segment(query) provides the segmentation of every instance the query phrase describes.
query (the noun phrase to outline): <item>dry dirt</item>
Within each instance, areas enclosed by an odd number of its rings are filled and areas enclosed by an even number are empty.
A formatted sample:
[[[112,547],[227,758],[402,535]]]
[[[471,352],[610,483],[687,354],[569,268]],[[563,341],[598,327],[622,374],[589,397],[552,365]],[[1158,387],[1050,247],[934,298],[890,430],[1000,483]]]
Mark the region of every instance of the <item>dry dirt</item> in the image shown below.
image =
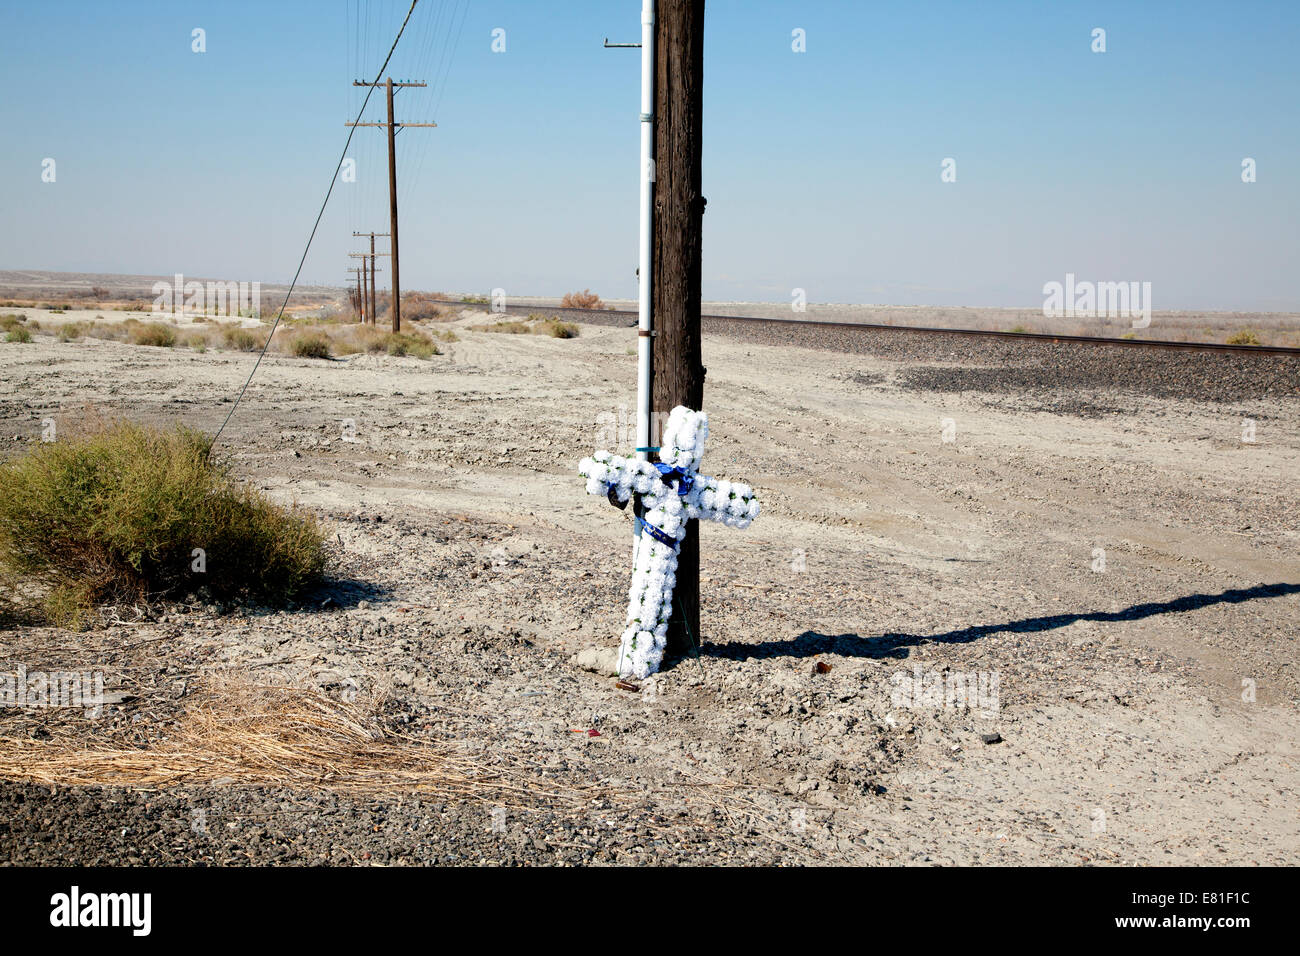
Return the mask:
[[[241,471],[277,499],[311,508],[335,535],[336,579],[306,606],[289,610],[170,608],[162,619],[121,622],[85,635],[26,625],[0,631],[0,669],[103,667],[123,700],[98,721],[62,712],[0,711],[0,736],[147,742],[184,711],[188,684],[211,673],[384,698],[380,716],[393,729],[499,766],[525,767],[557,785],[601,789],[578,804],[464,800],[395,792],[361,796],[282,787],[189,786],[163,791],[0,783],[0,862],[494,862],[1295,864],[1300,858],[1296,634],[1300,611],[1299,399],[1211,402],[1104,392],[1087,396],[1089,416],[1066,413],[1000,393],[922,390],[906,360],[708,338],[704,345],[711,432],[704,470],[752,482],[765,505],[752,529],[702,528],[703,656],[676,664],[636,694],[572,665],[571,655],[619,635],[631,552],[628,516],[585,494],[575,464],[596,447],[629,447],[634,331],[590,325],[574,340],[467,331],[485,317],[467,313],[451,324],[462,338],[430,361],[361,355],[334,362],[268,356],[221,442]],[[31,344],[0,344],[0,455],[39,440],[43,420],[72,421],[88,402],[108,411],[216,430],[253,363],[251,354],[56,341],[43,333]],[[895,699],[900,674],[997,680],[974,708]],[[1242,442],[1243,418],[1255,422],[1255,442]]]

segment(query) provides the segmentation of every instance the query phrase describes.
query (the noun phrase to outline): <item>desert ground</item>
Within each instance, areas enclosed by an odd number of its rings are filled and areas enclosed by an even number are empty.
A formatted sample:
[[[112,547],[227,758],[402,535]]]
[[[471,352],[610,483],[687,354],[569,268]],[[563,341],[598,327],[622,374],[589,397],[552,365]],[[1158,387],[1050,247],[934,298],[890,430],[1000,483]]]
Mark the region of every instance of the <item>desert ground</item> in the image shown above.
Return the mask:
[[[361,353],[327,361],[268,354],[218,446],[240,473],[281,503],[298,503],[326,524],[335,542],[330,583],[301,606],[280,610],[188,604],[118,611],[84,634],[16,621],[0,630],[0,668],[104,669],[114,702],[98,720],[68,711],[0,710],[0,862],[867,864],[1294,864],[1300,861],[1300,678],[1296,666],[1300,595],[1300,401],[1293,366],[1260,365],[1260,381],[1291,383],[1209,400],[1135,377],[1111,388],[1066,375],[1029,400],[989,385],[1017,370],[979,355],[859,354],[718,335],[704,339],[711,432],[703,470],[754,484],[764,511],[748,531],[702,527],[702,650],[631,692],[573,662],[585,649],[614,646],[622,627],[631,549],[629,516],[584,493],[576,462],[597,448],[630,449],[635,331],[591,324],[571,339],[472,331],[491,317],[463,310],[436,324],[458,336],[430,360]],[[395,746],[442,754],[477,782],[440,790],[434,781],[340,788],[287,773],[250,783],[181,765],[167,783],[142,782],[140,768],[190,719],[200,687],[293,687],[342,701]],[[87,316],[23,309],[41,328],[30,343],[0,343],[0,456],[40,441],[46,418],[71,428],[89,409],[216,431],[253,364],[252,353],[55,340],[58,324]],[[898,696],[903,675],[997,683],[975,706]],[[77,782],[77,750],[142,755],[115,779]],[[1104,350],[1058,347],[1053,363],[1107,363]]]
[[[1032,332],[1044,334],[1152,339],[1161,341],[1260,344],[1269,346],[1300,347],[1300,314],[1284,312],[1154,310],[1148,326],[1134,329],[1133,318],[1117,316],[1083,317],[1045,317],[1040,299],[1030,295],[1020,307],[918,306],[808,302],[797,312],[790,301],[704,301],[701,308],[705,315],[740,316],[901,326]],[[0,269],[0,307],[56,305],[91,311],[145,306],[156,298],[152,285],[159,280],[172,285],[175,276],[124,275]],[[344,304],[338,289],[318,285],[298,285],[288,306],[291,314],[317,314],[323,309],[343,310]],[[519,295],[512,291],[508,298],[510,305],[543,309],[561,306],[561,297]],[[260,284],[264,305],[273,312],[283,300],[288,286],[273,282]],[[488,301],[488,290],[431,293],[446,298]],[[636,312],[637,301],[606,296],[602,301],[608,308]],[[211,281],[205,277],[185,276],[186,281]]]

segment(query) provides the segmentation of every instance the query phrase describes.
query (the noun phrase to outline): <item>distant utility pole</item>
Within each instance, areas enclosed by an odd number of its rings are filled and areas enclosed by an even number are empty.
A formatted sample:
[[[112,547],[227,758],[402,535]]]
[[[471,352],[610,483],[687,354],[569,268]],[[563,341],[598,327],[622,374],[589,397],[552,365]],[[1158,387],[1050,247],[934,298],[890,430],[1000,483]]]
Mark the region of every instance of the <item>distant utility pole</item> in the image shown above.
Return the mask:
[[[366,319],[366,313],[364,303],[364,298],[362,292],[362,274],[365,269],[357,268],[350,268],[346,271],[356,274],[356,297],[354,301],[354,308],[357,312],[360,321],[364,323]]]
[[[385,80],[387,103],[387,123],[347,123],[348,126],[383,127],[387,128],[390,207],[390,244],[392,263],[392,331],[400,332],[400,297],[397,188],[395,154],[395,137],[398,129],[408,127],[436,127],[437,123],[397,123],[394,118],[394,88],[425,87],[425,82],[395,82],[390,77]],[[353,85],[363,87],[377,86],[381,84],[354,81]]]
[[[377,316],[375,291],[376,255],[384,256],[388,253],[372,253],[349,253],[350,257],[361,259],[364,272],[362,280],[362,290],[367,302],[366,313],[369,324],[375,324]]]
[[[369,297],[371,307],[372,325],[374,320],[375,313],[376,293],[374,275],[374,258],[377,254],[375,248],[375,240],[376,236],[386,237],[390,234],[382,234],[373,232],[365,233],[354,231],[352,236],[359,237],[369,236],[370,240],[371,272],[370,280]]]
[[[702,195],[701,157],[703,105],[704,0],[657,0],[655,11],[654,192],[652,292],[652,313],[654,317],[652,403],[662,422],[677,404],[702,411],[705,372],[700,345],[702,218],[706,201]],[[670,621],[666,652],[671,656],[690,653],[700,638],[698,521],[691,520],[679,551],[676,594],[680,602]]]

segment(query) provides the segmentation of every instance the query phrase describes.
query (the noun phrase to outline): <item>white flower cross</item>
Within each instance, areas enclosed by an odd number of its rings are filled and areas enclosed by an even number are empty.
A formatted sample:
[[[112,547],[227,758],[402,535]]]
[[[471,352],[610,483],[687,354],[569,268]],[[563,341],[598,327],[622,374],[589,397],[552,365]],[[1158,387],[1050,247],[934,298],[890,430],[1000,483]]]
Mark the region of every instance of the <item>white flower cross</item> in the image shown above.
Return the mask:
[[[707,414],[679,406],[671,412],[663,434],[658,463],[614,455],[604,450],[578,463],[588,494],[605,496],[621,508],[633,499],[637,538],[626,628],[622,636],[618,668],[620,675],[644,678],[658,670],[664,653],[676,579],[678,549],[690,519],[714,520],[735,528],[746,528],[759,513],[760,505],[750,486],[697,474],[708,432]]]

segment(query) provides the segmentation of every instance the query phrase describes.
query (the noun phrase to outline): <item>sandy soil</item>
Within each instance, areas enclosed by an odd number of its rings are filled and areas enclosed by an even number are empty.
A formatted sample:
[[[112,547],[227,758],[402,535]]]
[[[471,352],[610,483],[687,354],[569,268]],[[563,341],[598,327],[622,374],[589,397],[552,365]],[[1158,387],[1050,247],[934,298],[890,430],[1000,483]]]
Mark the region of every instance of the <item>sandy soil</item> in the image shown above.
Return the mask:
[[[222,441],[243,472],[280,501],[298,501],[326,521],[337,541],[337,580],[308,607],[285,612],[193,610],[80,635],[30,626],[0,632],[0,663],[74,667],[103,663],[132,696],[93,731],[63,717],[59,732],[112,733],[185,707],[181,676],[219,672],[301,684],[335,694],[384,691],[386,720],[492,762],[525,760],[551,780],[607,786],[611,797],[581,809],[511,808],[503,819],[482,806],[385,793],[341,815],[330,796],[209,787],[143,797],[128,791],[0,787],[0,802],[23,804],[7,825],[13,860],[360,861],[588,862],[1293,864],[1300,860],[1296,624],[1300,620],[1299,401],[1208,403],[1101,395],[1107,413],[1087,418],[1026,409],[1004,395],[923,392],[907,384],[908,362],[715,339],[705,341],[711,435],[704,469],[753,483],[765,510],[749,531],[703,528],[704,651],[633,694],[570,663],[583,648],[617,643],[631,548],[627,516],[584,494],[575,462],[601,444],[625,447],[634,376],[634,331],[585,325],[576,340],[468,332],[482,315],[452,322],[462,339],[430,361],[359,355],[337,362],[268,356]],[[31,345],[0,344],[0,455],[39,439],[43,418],[74,419],[85,405],[216,429],[253,362],[250,354],[153,349],[105,341],[61,343],[41,334]],[[896,699],[900,674],[996,676],[997,696],[971,708]],[[0,734],[37,734],[49,714],[4,712]],[[187,821],[200,804],[223,835],[221,846],[199,843]],[[357,819],[402,820],[386,840]],[[1241,441],[1243,418],[1256,421],[1256,442]]]

